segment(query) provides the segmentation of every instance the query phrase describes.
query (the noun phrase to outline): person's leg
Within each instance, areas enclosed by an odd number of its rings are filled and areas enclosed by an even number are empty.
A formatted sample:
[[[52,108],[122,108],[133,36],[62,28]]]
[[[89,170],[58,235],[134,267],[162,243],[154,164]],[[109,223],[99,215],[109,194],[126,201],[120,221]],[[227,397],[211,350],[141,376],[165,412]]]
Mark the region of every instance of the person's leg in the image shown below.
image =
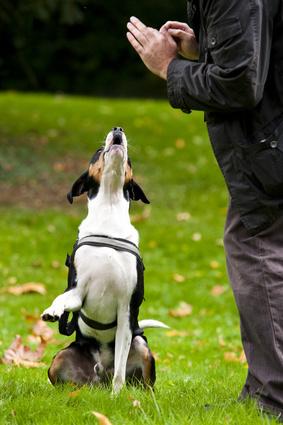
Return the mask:
[[[248,376],[241,395],[242,398],[249,396],[257,399],[260,406],[283,415],[283,216],[275,222],[272,226],[255,236],[250,236],[241,222],[239,215],[231,206],[228,211],[224,241],[228,272],[240,316],[242,341],[248,364]]]

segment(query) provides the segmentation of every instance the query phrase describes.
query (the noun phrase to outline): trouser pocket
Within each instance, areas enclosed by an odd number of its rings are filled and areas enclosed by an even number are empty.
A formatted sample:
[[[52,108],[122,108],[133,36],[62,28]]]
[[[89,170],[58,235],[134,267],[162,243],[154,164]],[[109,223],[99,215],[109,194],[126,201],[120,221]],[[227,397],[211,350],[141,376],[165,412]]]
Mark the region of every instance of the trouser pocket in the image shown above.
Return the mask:
[[[265,193],[270,196],[275,197],[283,196],[283,131],[282,134],[277,137],[273,135],[263,140],[244,149],[249,166],[248,174],[250,174],[252,178],[259,188],[264,190]]]

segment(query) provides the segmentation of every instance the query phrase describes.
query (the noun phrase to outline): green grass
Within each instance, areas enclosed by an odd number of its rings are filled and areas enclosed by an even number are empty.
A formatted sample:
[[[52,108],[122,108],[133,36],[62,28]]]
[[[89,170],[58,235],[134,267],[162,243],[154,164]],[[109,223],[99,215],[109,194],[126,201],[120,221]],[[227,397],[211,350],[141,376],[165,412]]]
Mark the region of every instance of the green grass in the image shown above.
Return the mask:
[[[26,312],[37,315],[66,287],[65,257],[75,240],[77,227],[86,212],[85,199],[70,206],[65,199],[65,195],[111,127],[118,125],[125,129],[129,142],[129,149],[136,178],[151,201],[150,218],[135,224],[140,233],[141,247],[146,268],[145,279],[146,300],[142,307],[140,317],[160,319],[177,331],[170,334],[161,330],[147,330],[150,345],[157,358],[157,380],[154,394],[137,388],[125,388],[117,398],[110,398],[110,389],[83,388],[71,398],[73,388],[69,386],[54,388],[47,382],[47,369],[54,354],[71,339],[58,335],[56,324],[50,325],[56,332],[57,343],[48,345],[43,360],[47,366],[37,369],[27,369],[2,365],[0,369],[0,424],[92,424],[97,422],[91,411],[98,411],[108,416],[113,425],[142,424],[267,424],[276,422],[259,413],[253,402],[241,403],[236,402],[247,372],[246,364],[234,361],[226,353],[235,353],[236,358],[240,356],[241,348],[238,317],[226,274],[222,238],[227,202],[227,196],[223,181],[212,154],[202,116],[199,112],[188,115],[172,109],[164,101],[118,100],[7,93],[0,95],[0,197],[1,231],[0,286],[5,287],[13,283],[43,282],[47,289],[47,296],[27,294],[18,297],[4,293],[0,294],[1,307],[0,352],[2,356],[17,333],[26,338],[32,326],[25,319]],[[174,318],[168,314],[183,301],[192,305],[192,314],[183,318]],[[141,214],[145,206],[136,204],[132,206],[131,214]],[[216,297],[210,292],[219,284],[226,290]],[[187,221],[178,221],[177,215],[184,212],[189,213]],[[183,275],[184,282],[175,282],[174,274]],[[139,400],[141,406],[133,407],[133,400]],[[54,261],[59,262],[59,267],[53,267]]]

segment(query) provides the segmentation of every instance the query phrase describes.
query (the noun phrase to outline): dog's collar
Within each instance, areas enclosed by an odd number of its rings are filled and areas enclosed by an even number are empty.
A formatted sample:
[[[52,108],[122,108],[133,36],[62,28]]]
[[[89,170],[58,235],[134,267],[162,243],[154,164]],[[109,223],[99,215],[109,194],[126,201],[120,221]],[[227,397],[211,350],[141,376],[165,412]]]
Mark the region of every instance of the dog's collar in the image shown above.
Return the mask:
[[[77,240],[75,247],[76,252],[81,246],[86,245],[101,247],[107,247],[115,249],[119,251],[125,251],[130,253],[134,255],[141,261],[141,257],[139,249],[134,243],[122,238],[114,238],[103,235],[90,235]]]

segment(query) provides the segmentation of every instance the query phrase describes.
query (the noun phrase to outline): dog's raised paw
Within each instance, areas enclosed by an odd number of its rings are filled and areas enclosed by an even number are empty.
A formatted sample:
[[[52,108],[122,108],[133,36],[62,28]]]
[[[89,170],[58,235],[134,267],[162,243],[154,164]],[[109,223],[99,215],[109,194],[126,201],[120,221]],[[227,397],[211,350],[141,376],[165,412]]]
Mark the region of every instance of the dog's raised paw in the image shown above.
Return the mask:
[[[41,318],[43,321],[54,322],[58,321],[64,312],[64,308],[61,308],[63,307],[56,305],[58,306],[51,306],[44,310],[42,314],[41,313]]]
[[[43,321],[54,322],[58,321],[59,319],[60,318],[56,315],[51,315],[47,313],[43,313],[41,316],[41,318]]]

